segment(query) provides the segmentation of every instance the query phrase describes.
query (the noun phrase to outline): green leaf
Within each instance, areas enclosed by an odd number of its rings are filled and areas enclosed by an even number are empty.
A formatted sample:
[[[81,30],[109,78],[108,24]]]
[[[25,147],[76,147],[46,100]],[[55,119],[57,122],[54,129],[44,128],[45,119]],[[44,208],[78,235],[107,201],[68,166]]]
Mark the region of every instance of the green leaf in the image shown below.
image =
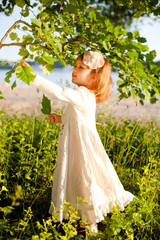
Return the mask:
[[[121,75],[125,75],[125,71],[121,69],[121,70],[118,71],[118,74]]]
[[[33,40],[32,36],[28,35],[24,35],[22,39],[24,41],[22,42],[27,42],[31,43]]]
[[[51,112],[51,108],[50,101],[44,94],[43,96],[42,103],[42,107],[41,112],[44,114],[50,114]]]
[[[4,186],[3,185],[1,191],[10,191]]]
[[[41,64],[45,64],[45,62],[42,58],[41,56],[37,56],[36,58],[35,56],[35,61],[41,63]]]
[[[53,65],[47,64],[42,66],[42,70],[45,75],[49,75],[52,71],[53,69]]]
[[[127,96],[129,93],[129,88],[130,87],[126,86],[122,88],[122,92],[126,94]]]
[[[138,58],[138,53],[135,51],[128,51],[127,56],[128,54],[129,58]]]
[[[6,99],[2,96],[0,96],[0,100],[4,100]],[[0,112],[1,112],[1,111],[0,110]]]
[[[141,105],[144,105],[144,103],[142,99],[139,101]]]
[[[131,91],[134,101],[136,102],[136,96],[137,94],[135,90],[133,88]]]
[[[39,4],[35,3],[34,2],[33,7],[35,7]]]
[[[21,47],[18,54],[24,58],[26,58],[29,54],[28,49],[27,51],[25,47]]]
[[[42,57],[43,60],[49,64],[53,64],[54,63],[54,59],[46,52],[44,52],[41,57]]]
[[[29,46],[30,51],[34,52],[35,51],[37,50],[37,46],[33,45]]]
[[[107,28],[108,31],[112,31],[113,30],[113,26],[112,25],[108,18],[105,19],[105,24]]]
[[[6,99],[2,96],[2,92],[0,90],[0,99],[2,100]]]
[[[134,14],[134,16],[137,20],[138,19],[140,18],[143,13],[143,10],[140,10],[138,11]]]
[[[122,34],[122,32],[120,26],[116,26],[114,29],[114,33],[115,37],[117,37]]]
[[[25,17],[29,16],[29,10],[27,6],[26,5],[25,9],[22,9],[21,14],[24,18]]]
[[[53,0],[41,0],[42,4],[45,6],[49,7],[53,2]]]
[[[147,42],[146,38],[142,37],[138,37],[138,39],[137,40],[142,43],[143,43]]]
[[[120,86],[125,83],[124,82],[122,79],[118,79],[117,83],[115,84],[118,86]]]
[[[146,89],[144,89],[145,98],[148,102],[150,99],[150,92]]]
[[[145,99],[145,95],[144,94],[140,92],[139,94],[138,92],[138,96],[142,99],[144,100]]]
[[[150,100],[151,104],[155,104],[156,103],[158,99],[156,97],[152,97]]]
[[[152,89],[157,93],[155,94],[160,95],[160,90],[157,88],[153,86],[152,85]]]
[[[10,79],[12,76],[12,75],[15,71],[15,69],[13,67],[11,70],[6,73],[6,76],[4,80],[5,82],[10,83]]]
[[[11,88],[12,90],[17,86],[16,81],[17,80],[15,80],[12,85]]]
[[[16,40],[16,39],[18,36],[18,34],[13,32],[9,35],[11,39],[12,40]]]
[[[129,39],[132,39],[133,38],[133,34],[130,32],[128,32],[127,35]]]
[[[150,51],[150,52],[146,54],[146,57],[147,61],[151,61],[155,58],[156,54],[156,52],[154,51]],[[152,64],[151,67],[153,66]],[[154,67],[155,67],[155,66],[154,65]]]
[[[91,21],[96,20],[96,16],[95,11],[93,11],[93,10],[89,12],[89,15],[91,19]]]
[[[35,18],[36,19],[31,18],[31,22],[36,25],[36,26],[41,27],[42,23],[41,20],[39,20]]]
[[[27,26],[23,26],[22,28],[25,32],[26,30],[27,32],[28,28]]]
[[[17,66],[16,69],[16,74],[17,78],[18,78],[25,83],[29,85],[33,80],[34,79],[33,72],[32,68],[30,66],[26,66],[22,67],[23,66]]]
[[[21,8],[23,8],[25,4],[25,1],[23,0],[16,0],[16,5]]]
[[[62,45],[59,39],[54,39],[54,41],[57,45],[59,49],[60,52],[62,52]]]
[[[0,62],[1,65],[3,66],[7,64],[7,62]]]
[[[111,49],[111,43],[107,41],[103,41],[103,46],[107,51]]]
[[[11,213],[14,208],[10,206],[6,206],[8,207],[0,207],[0,211],[4,213],[5,214]]]

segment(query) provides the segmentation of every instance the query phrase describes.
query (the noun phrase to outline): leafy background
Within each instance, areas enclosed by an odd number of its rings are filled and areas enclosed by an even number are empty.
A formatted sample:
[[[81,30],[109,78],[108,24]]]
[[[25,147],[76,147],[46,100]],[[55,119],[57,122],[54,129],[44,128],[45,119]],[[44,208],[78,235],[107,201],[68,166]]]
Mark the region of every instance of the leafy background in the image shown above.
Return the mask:
[[[160,63],[154,61],[156,54],[155,50],[149,53],[145,38],[141,37],[138,31],[130,32],[126,30],[133,20],[142,16],[153,14],[157,18],[160,12],[160,8],[157,0],[140,1],[120,0],[106,1],[64,1],[38,0],[33,2],[28,0],[3,0],[0,4],[0,11],[10,16],[16,4],[20,7],[21,17],[27,17],[31,11],[38,7],[38,13],[32,21],[31,25],[22,20],[17,21],[0,42],[0,47],[19,46],[19,55],[24,60],[33,60],[42,64],[47,73],[53,70],[55,61],[59,60],[63,64],[69,64],[74,65],[75,59],[77,55],[89,49],[99,49],[109,60],[114,70],[118,71],[119,79],[117,83],[121,98],[127,98],[132,95],[136,102],[139,96],[141,105],[147,98],[151,103],[155,103],[160,92]],[[73,209],[67,202],[65,206],[70,221],[59,223],[56,219],[56,215],[51,217],[48,213],[53,176],[56,164],[58,136],[60,129],[59,125],[50,125],[48,119],[24,116],[20,118],[13,116],[8,118],[1,111],[0,126],[0,154],[1,158],[0,167],[0,239],[64,239],[80,239],[83,234],[78,225],[80,220],[77,215],[77,209]],[[97,123],[97,128],[104,146],[126,190],[131,191],[135,196],[134,200],[128,205],[124,212],[119,212],[117,208],[113,208],[113,213],[106,216],[103,222],[99,224],[100,232],[95,236],[89,236],[89,239],[110,239],[158,239],[160,234],[159,229],[159,181],[160,131],[155,122],[145,124],[123,120],[117,122],[113,119],[109,119],[104,116],[99,116]],[[7,73],[5,81],[10,82],[11,75],[16,73],[17,77],[29,84],[32,80],[31,73],[32,69],[19,67],[19,63],[15,62],[12,69]],[[42,103],[42,112],[47,114],[50,110],[50,102],[44,95]],[[25,33],[22,38],[14,31],[16,27]],[[13,42],[6,44],[7,35]],[[16,87],[16,80],[11,88]]]
[[[53,178],[56,165],[58,137],[60,129],[60,125],[51,125],[47,118],[40,118],[24,116],[21,118],[14,116],[11,118],[4,118],[1,112],[0,129],[0,157],[1,155],[0,172],[0,233],[1,239],[67,239],[82,239],[84,231],[78,229],[79,218],[77,214],[77,209],[73,209],[67,202],[65,206],[69,220],[61,223],[56,220],[56,214],[52,218],[48,212]],[[122,120],[118,122],[111,118],[108,118],[104,115],[99,115],[97,122],[97,128],[103,144],[126,190],[132,192],[135,196],[134,200],[121,212],[114,208],[112,214],[107,215],[104,220],[99,224],[100,232],[95,236],[89,236],[89,239],[118,239],[144,239],[148,240],[159,239],[159,224],[160,220],[159,211],[159,192],[160,186],[159,175],[160,137],[160,129],[156,127],[156,123],[152,122],[144,124],[137,122],[133,123],[129,121]],[[80,200],[77,204],[82,204]]]
[[[0,47],[15,45],[20,47],[19,54],[23,59],[28,59],[33,60],[42,64],[45,71],[50,72],[53,70],[55,61],[60,61],[63,65],[68,64],[74,65],[76,56],[81,53],[87,50],[94,49],[100,50],[109,60],[112,66],[113,70],[117,71],[119,76],[117,83],[120,94],[120,98],[127,98],[132,95],[135,101],[144,104],[145,99],[152,103],[156,103],[157,97],[160,93],[160,81],[159,77],[160,69],[160,63],[154,61],[156,55],[155,51],[149,51],[146,45],[146,39],[140,36],[139,31],[129,32],[126,30],[128,25],[130,25],[134,18],[139,18],[145,15],[150,16],[151,14],[158,18],[160,12],[160,8],[157,0],[141,1],[125,1],[119,0],[109,1],[84,1],[54,1],[49,0],[45,1],[19,1],[4,1],[0,6],[0,11],[4,11],[9,16],[12,12],[16,4],[21,8],[21,15],[25,17],[29,16],[29,12],[38,7],[38,14],[32,21],[31,25],[24,21],[20,20],[15,23],[13,27],[21,29],[24,33],[22,39],[15,33],[13,28],[8,34],[13,42],[9,44],[4,43],[7,36],[0,42]],[[12,70],[8,73],[5,81],[9,82],[10,77],[17,67],[19,69],[17,78],[24,79],[29,78],[29,75],[24,78],[24,71],[19,68],[16,62]],[[13,86],[16,87],[16,80]]]

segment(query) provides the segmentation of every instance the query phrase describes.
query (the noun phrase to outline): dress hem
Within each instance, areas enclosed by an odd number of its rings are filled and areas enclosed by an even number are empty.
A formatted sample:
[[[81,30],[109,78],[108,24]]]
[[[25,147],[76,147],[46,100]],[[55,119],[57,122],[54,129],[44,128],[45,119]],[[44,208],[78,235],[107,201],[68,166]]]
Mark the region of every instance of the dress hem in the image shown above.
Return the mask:
[[[125,207],[133,200],[134,196],[133,194],[127,191],[124,192],[127,193],[127,196],[123,197],[120,200],[116,199],[113,201],[109,203],[101,204],[103,205],[96,207],[98,208],[93,208],[89,210],[90,209],[80,208],[78,210],[78,215],[81,219],[85,221],[89,224],[94,222],[98,223],[104,220],[104,217],[108,215],[106,214],[112,213],[113,207],[114,207],[118,206],[120,211],[124,211]],[[59,221],[63,221],[63,219],[68,219],[66,215],[64,213],[64,206],[56,207],[55,208],[54,204],[51,204],[49,211],[50,214],[53,215],[56,213],[57,215],[57,220]],[[75,207],[71,205],[77,205],[75,204],[69,204],[73,207]]]

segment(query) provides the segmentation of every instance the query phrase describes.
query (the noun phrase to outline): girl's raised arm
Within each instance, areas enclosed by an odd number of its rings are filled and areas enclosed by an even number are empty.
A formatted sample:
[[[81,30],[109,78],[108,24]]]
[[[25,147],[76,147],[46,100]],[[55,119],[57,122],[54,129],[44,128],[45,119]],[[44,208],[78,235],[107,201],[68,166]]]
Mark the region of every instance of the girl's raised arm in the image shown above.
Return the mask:
[[[84,104],[85,98],[84,100],[84,95],[82,95],[82,93],[79,88],[72,89],[72,88],[61,87],[58,85],[52,82],[37,74],[33,71],[33,76],[35,77],[33,81],[33,86],[40,89],[43,92],[51,98],[56,97],[61,100],[65,102],[70,102],[78,108]],[[29,64],[24,61],[21,61],[20,65],[23,67],[24,66],[29,66]]]
[[[37,74],[33,82],[33,86],[38,88],[47,95],[52,98],[55,97],[56,97],[61,100],[65,102],[69,102],[75,105],[77,108],[83,104],[84,104],[84,95],[82,95],[82,92],[78,89],[80,88],[76,88],[74,89],[70,88],[62,87],[48,80]]]

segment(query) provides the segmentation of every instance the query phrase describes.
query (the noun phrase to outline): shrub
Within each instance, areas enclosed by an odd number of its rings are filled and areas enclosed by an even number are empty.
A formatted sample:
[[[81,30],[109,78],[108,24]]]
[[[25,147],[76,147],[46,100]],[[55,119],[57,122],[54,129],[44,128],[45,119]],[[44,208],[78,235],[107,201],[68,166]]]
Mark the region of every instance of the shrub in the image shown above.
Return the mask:
[[[20,118],[14,116],[7,118],[2,116],[0,120],[0,203],[0,231],[1,239],[67,239],[80,239],[83,237],[77,233],[77,225],[80,220],[76,210],[66,203],[69,220],[61,223],[56,220],[56,215],[51,217],[48,213],[54,170],[56,165],[58,137],[60,125],[51,125],[47,118],[43,118],[29,117],[24,115]],[[96,236],[88,236],[89,239],[122,239],[157,239],[160,234],[159,229],[159,207],[158,203],[159,191],[159,183],[158,179],[159,173],[160,139],[160,129],[155,127],[153,123],[142,124],[123,120],[118,123],[111,119],[103,121],[99,118],[97,124],[97,128],[105,148],[126,190],[131,191],[135,196],[134,200],[121,213],[116,206],[112,213],[106,216],[103,222],[99,224],[101,231]]]

